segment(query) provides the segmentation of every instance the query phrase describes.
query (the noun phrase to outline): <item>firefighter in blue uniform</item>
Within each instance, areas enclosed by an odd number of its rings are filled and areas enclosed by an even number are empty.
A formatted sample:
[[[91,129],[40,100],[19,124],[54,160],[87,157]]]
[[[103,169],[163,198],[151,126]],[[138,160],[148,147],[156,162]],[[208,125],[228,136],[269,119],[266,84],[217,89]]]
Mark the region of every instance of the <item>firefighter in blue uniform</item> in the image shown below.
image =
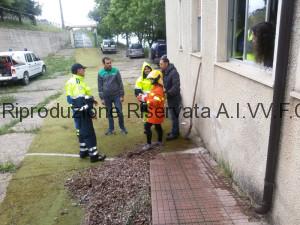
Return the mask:
[[[98,104],[97,103],[91,94],[91,89],[87,85],[84,80],[85,72],[86,67],[85,67],[80,64],[74,64],[71,69],[73,76],[67,82],[65,86],[66,94],[68,103],[71,105],[73,111],[73,115],[76,129],[80,144],[80,158],[84,158],[89,156],[91,162],[103,161],[106,156],[98,153],[97,148],[97,144],[96,137],[93,125],[92,119],[95,115],[93,108],[94,104]]]

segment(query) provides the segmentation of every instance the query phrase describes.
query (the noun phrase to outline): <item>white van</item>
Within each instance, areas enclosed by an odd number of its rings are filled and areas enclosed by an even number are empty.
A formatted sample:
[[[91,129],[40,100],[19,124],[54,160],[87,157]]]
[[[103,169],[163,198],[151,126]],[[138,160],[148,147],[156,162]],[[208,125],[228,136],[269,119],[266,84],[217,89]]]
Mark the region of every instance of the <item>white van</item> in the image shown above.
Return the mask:
[[[0,52],[0,82],[21,81],[25,85],[29,84],[30,78],[37,75],[46,73],[46,66],[44,62],[31,51],[11,51],[7,52]]]

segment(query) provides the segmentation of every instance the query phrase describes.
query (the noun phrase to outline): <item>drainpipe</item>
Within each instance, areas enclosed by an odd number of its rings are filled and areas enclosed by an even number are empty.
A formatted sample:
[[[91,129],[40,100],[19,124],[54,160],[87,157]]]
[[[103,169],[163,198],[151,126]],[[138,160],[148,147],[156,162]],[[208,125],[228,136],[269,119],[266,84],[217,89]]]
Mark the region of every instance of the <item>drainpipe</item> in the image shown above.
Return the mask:
[[[265,178],[264,191],[262,204],[254,210],[260,214],[265,214],[269,212],[272,206],[273,194],[275,183],[276,172],[278,161],[279,150],[281,134],[282,120],[282,104],[284,100],[286,89],[286,81],[288,69],[290,44],[293,21],[294,9],[294,0],[282,0],[281,19],[280,17],[279,33],[278,46],[276,66],[275,73],[275,79],[273,97],[273,104],[269,140],[268,151]]]
[[[196,81],[193,97],[192,106],[193,108],[195,105],[196,96],[198,87],[199,79],[201,70],[202,60],[200,60],[200,64],[199,64],[197,76]],[[191,133],[193,125],[193,118],[191,115],[190,120],[189,127],[187,133],[183,136],[187,139],[188,139]]]

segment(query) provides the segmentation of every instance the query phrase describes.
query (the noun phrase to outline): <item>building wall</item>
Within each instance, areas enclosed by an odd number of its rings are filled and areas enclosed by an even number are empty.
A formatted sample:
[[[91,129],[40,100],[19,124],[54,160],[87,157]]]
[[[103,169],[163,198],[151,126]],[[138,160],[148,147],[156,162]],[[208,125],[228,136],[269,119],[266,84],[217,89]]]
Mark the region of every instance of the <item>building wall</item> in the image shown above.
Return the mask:
[[[0,51],[7,51],[11,48],[14,50],[22,50],[25,48],[34,52],[40,56],[40,57],[44,57],[51,53],[53,53],[60,49],[64,46],[70,42],[70,37],[68,32],[48,32],[34,31],[26,30],[12,29],[8,29],[0,28]]]
[[[181,79],[183,102],[184,106],[191,106],[193,98],[199,64],[201,63],[201,69],[196,96],[196,103],[201,106],[210,107],[212,114],[210,119],[194,119],[194,130],[202,139],[206,147],[215,158],[228,164],[232,170],[234,179],[242,189],[258,202],[262,200],[270,124],[270,119],[265,118],[261,112],[256,118],[251,118],[247,103],[251,104],[253,111],[258,103],[263,103],[267,111],[272,101],[274,74],[242,63],[228,62],[226,55],[227,28],[226,9],[227,0],[202,0],[202,47],[201,52],[193,53],[193,46],[195,35],[194,26],[195,18],[193,0],[181,0],[183,13],[182,22],[178,16],[180,5],[180,0],[166,0],[167,41],[168,45],[168,55],[179,71]],[[295,108],[300,102],[300,43],[299,39],[300,33],[300,0],[296,0],[296,15],[294,20],[286,96],[286,102],[290,103],[290,112],[286,113],[284,118],[278,168],[274,198],[274,204],[271,214],[271,224],[292,225],[300,225],[300,194],[298,190],[300,186],[300,138],[300,122],[299,118],[290,119],[290,115],[295,117]],[[228,112],[233,114],[235,118],[216,117],[221,104],[224,103]],[[236,111],[237,103],[240,104],[240,118],[236,119]],[[180,49],[180,42],[182,42],[182,49]],[[300,104],[298,110],[300,116]],[[247,118],[242,118],[244,114]]]

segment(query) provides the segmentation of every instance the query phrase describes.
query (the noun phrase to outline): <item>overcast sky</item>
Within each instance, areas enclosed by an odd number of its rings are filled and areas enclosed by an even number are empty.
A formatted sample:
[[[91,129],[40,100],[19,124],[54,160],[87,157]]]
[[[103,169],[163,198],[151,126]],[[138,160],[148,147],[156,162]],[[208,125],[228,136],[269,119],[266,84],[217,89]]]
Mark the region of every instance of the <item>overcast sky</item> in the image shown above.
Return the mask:
[[[88,18],[88,15],[89,11],[93,9],[94,5],[95,5],[94,0],[61,0],[62,2],[64,16],[65,24],[68,25],[87,25],[94,24],[94,22]],[[61,24],[61,21],[59,5],[59,0],[36,0],[42,7],[42,14],[40,18],[43,18],[56,23]]]

